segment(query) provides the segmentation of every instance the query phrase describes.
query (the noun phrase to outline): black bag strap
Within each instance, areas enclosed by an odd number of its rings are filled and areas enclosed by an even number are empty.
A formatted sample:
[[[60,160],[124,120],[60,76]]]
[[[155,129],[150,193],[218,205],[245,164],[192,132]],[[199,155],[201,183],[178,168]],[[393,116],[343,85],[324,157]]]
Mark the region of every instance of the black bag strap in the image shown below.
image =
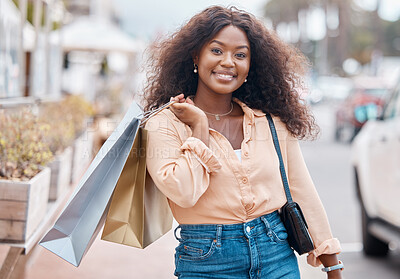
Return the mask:
[[[292,197],[290,192],[289,185],[285,169],[284,164],[281,153],[281,151],[279,143],[277,134],[273,120],[270,114],[266,112],[266,116],[268,120],[275,148],[276,151],[279,158],[280,167],[280,171],[283,184],[286,196],[288,203],[292,203],[293,201]]]

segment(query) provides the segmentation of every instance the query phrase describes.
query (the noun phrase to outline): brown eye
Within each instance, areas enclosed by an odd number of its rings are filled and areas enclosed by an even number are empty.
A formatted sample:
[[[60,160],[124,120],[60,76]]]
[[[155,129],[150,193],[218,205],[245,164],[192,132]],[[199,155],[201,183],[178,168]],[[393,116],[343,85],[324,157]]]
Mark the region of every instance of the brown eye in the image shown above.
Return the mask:
[[[244,53],[238,53],[237,52],[236,57],[243,59],[247,57],[248,56]]]
[[[211,52],[212,52],[216,54],[222,54],[222,51],[221,50],[217,48],[213,48],[212,50],[211,48]]]

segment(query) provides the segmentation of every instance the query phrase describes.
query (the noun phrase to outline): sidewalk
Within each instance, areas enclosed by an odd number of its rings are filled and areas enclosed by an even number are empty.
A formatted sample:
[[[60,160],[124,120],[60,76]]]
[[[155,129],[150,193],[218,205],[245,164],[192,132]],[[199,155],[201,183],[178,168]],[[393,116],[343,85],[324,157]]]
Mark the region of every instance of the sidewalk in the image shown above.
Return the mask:
[[[52,278],[63,279],[112,279],[116,278],[121,279],[173,279],[174,263],[174,250],[177,243],[171,230],[170,232],[144,250],[129,247],[100,240],[100,234],[82,261],[81,265],[77,268],[66,262],[40,246],[36,249],[35,253],[26,267],[24,279],[48,279]],[[324,274],[317,268],[312,268],[306,264],[306,256],[301,256],[299,260],[302,278],[319,279],[325,278]]]
[[[173,276],[174,264],[174,250],[177,242],[174,237],[172,231],[167,234],[144,250],[121,245],[101,240],[99,235],[88,252],[84,257],[79,267],[77,268],[55,255],[40,246],[36,250],[30,262],[26,267],[24,279],[48,279],[52,278],[63,279],[108,279],[112,279],[116,278],[121,279],[159,279],[163,278],[168,279],[176,278]]]

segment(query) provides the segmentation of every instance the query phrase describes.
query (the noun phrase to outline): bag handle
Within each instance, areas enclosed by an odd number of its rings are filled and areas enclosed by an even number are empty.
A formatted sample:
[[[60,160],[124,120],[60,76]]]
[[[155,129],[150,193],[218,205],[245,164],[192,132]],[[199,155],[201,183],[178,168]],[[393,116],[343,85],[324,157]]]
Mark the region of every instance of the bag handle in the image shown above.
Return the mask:
[[[288,203],[292,203],[293,201],[292,197],[290,192],[289,185],[286,173],[284,166],[284,163],[282,158],[281,151],[279,143],[277,134],[273,120],[270,114],[266,112],[266,116],[268,120],[275,148],[276,151],[279,158],[280,167],[280,171],[283,184],[286,196]]]
[[[175,101],[169,101],[169,102],[157,108],[143,113],[143,117],[141,120],[140,127],[144,127],[145,124],[149,119],[165,109],[169,107],[173,104],[177,102]]]

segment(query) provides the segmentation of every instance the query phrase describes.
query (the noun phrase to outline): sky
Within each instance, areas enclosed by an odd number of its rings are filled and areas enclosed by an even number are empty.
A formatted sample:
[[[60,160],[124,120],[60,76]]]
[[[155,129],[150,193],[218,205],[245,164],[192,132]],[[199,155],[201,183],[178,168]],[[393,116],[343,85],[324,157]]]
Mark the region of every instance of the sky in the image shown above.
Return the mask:
[[[124,30],[135,36],[146,38],[155,34],[165,33],[169,33],[177,29],[187,21],[194,15],[209,6],[214,5],[225,5],[223,6],[233,5],[254,14],[258,17],[262,17],[262,7],[268,1],[262,0],[222,0],[218,1],[206,0],[199,0],[195,1],[187,0],[169,0],[165,1],[155,0],[114,0],[117,5],[117,10],[120,14],[123,20],[122,25]]]

